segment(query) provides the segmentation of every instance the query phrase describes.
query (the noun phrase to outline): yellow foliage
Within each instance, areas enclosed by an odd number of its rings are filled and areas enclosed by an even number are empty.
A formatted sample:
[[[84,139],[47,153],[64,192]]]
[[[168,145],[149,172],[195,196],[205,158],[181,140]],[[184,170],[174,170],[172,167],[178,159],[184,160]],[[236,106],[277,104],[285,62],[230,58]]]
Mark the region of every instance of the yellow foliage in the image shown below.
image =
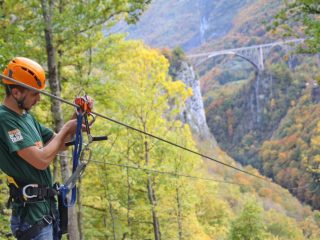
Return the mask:
[[[320,135],[318,135],[314,136],[311,140],[311,144],[315,146],[316,147],[320,147]]]

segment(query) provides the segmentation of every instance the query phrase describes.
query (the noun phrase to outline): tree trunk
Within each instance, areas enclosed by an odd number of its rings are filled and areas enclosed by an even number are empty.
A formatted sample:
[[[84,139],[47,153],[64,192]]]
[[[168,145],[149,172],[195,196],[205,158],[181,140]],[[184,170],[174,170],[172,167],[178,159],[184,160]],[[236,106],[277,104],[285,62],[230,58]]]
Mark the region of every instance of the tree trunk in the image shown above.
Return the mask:
[[[129,167],[126,167],[126,172],[127,192],[127,231],[124,232],[122,236],[122,240],[133,239],[133,232],[131,228],[132,228],[133,218],[131,215],[132,206],[133,202],[132,192],[133,188],[132,184],[130,180],[130,171]],[[130,144],[130,140],[131,138],[128,130],[127,133],[127,144],[126,155],[127,165],[130,166],[130,155],[131,147],[135,144]]]
[[[54,0],[49,1],[49,3],[45,0],[41,0],[45,29],[44,28],[45,36],[46,50],[47,54],[48,72],[49,81],[51,93],[59,97],[61,96],[61,90],[59,86],[59,81],[57,69],[57,64],[55,54],[55,49],[53,43],[52,19],[54,4]],[[63,115],[61,107],[61,102],[55,99],[51,99],[51,109],[53,116],[55,127],[55,131],[58,132],[62,127],[64,123],[63,119]],[[69,221],[68,227],[69,239],[74,240],[78,240],[79,238],[78,226],[77,222],[76,209],[74,208],[69,208]],[[61,173],[63,180],[67,179],[71,175],[68,167],[68,157],[61,157]],[[61,155],[68,155],[65,153]]]
[[[178,185],[176,187],[176,198],[178,210],[177,218],[178,222],[178,239],[181,240],[182,240],[183,235],[182,222],[182,209],[180,195],[180,189]]]
[[[116,240],[116,233],[115,218],[113,208],[112,201],[112,197],[110,193],[108,182],[108,175],[107,168],[106,165],[104,170],[105,172],[106,183],[104,189],[104,196],[108,201],[109,209],[109,213],[111,218],[112,228],[113,240]]]
[[[153,224],[154,234],[155,240],[160,240],[161,238],[160,226],[159,221],[156,210],[157,202],[155,194],[153,187],[152,176],[149,172],[148,175],[147,183],[148,197],[152,208],[152,212]],[[150,154],[149,150],[149,146],[147,141],[146,140],[144,144],[145,146],[145,158],[146,166],[150,165],[149,164],[150,157],[149,154]]]
[[[108,202],[109,200],[109,213],[111,217],[112,222],[112,226],[113,238],[114,240],[118,239],[116,237],[115,222],[115,219],[113,211],[112,201],[110,197],[109,196]]]
[[[106,188],[105,189],[105,193],[104,191],[105,196],[108,200],[109,204],[109,212],[111,219],[112,226],[112,230],[113,240],[117,240],[116,229],[115,219],[113,211],[112,200],[112,196],[111,198],[110,191],[108,185],[108,183]]]
[[[78,208],[77,217],[79,229],[79,240],[83,240],[84,239],[83,228],[83,214],[81,196],[81,178],[79,178],[79,181],[77,189],[77,200]]]
[[[126,174],[127,174],[126,178],[127,182],[127,225],[129,233],[127,232],[124,233],[123,238],[124,239],[126,239],[128,234],[130,237],[130,239],[132,239],[131,224],[131,215],[130,217],[131,205],[132,201],[131,192],[130,173],[128,166],[126,169]],[[127,164],[129,167],[130,161],[130,156],[129,158],[130,150],[130,146],[129,141],[128,139],[127,150]]]
[[[181,186],[179,186],[179,179],[180,178],[176,179],[176,201],[178,210],[177,214],[178,230],[178,239],[181,240],[183,239],[183,218],[182,207],[182,203],[180,194],[180,190]],[[175,171],[178,175],[179,172],[178,170],[180,164],[179,164],[176,159],[175,164]],[[182,159],[180,154],[180,162],[182,162]]]

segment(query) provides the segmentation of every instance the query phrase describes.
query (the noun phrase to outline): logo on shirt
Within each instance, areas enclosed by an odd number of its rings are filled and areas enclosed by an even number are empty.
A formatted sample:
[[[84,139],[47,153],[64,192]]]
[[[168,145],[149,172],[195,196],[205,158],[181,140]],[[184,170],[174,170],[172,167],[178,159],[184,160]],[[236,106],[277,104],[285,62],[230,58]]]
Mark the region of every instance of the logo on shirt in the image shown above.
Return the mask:
[[[22,141],[23,139],[22,135],[19,129],[14,129],[16,130],[12,130],[8,132],[9,136],[13,143],[15,143],[19,141]]]

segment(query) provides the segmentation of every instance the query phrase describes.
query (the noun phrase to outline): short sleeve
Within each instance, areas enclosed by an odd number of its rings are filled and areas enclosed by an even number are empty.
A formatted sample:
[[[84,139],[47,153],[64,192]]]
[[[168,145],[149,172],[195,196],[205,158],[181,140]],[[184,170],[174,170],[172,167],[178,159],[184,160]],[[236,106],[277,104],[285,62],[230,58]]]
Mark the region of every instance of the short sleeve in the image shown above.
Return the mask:
[[[43,141],[44,145],[45,144],[50,141],[54,134],[52,130],[39,123],[40,130]]]
[[[48,143],[51,139],[53,137],[54,133],[53,131],[37,121],[35,117],[33,115],[29,115],[32,119],[33,123],[36,127],[41,137],[41,139],[44,145]]]

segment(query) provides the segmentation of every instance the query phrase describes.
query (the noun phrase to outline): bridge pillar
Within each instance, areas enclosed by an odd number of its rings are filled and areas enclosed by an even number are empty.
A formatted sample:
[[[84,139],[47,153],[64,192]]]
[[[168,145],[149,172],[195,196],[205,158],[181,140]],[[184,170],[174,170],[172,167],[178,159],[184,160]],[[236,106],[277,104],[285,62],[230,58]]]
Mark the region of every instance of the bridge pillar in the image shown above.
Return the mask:
[[[264,60],[263,53],[263,49],[260,45],[258,49],[259,49],[258,65],[258,69],[262,71],[264,70]]]

